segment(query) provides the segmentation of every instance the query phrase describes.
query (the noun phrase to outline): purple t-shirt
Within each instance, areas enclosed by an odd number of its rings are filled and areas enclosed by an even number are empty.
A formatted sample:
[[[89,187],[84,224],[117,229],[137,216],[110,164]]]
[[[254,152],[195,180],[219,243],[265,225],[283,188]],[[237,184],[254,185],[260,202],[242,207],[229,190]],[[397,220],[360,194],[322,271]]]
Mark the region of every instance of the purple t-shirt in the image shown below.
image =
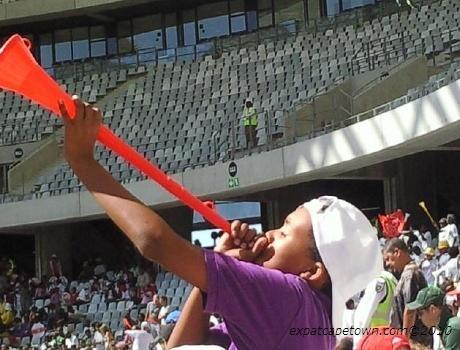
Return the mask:
[[[334,349],[336,339],[323,329],[331,330],[331,302],[328,297],[309,287],[307,283],[297,276],[290,274],[286,274],[278,270],[268,269],[251,263],[243,262],[221,254],[205,250],[205,258],[207,267],[208,289],[205,299],[205,311],[209,313],[219,313],[223,318],[226,324],[213,330],[213,335],[222,335],[227,334],[231,342],[229,349],[234,350],[282,349],[297,350],[313,349],[324,350]],[[321,335],[316,334],[321,331]]]

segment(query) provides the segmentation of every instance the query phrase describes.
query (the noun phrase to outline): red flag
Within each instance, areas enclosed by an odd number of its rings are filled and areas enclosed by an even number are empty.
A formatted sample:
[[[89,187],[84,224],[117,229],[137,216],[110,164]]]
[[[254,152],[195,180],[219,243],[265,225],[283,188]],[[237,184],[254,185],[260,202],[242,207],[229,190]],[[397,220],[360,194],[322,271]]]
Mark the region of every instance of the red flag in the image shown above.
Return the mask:
[[[382,227],[385,238],[391,238],[398,237],[402,233],[405,223],[405,215],[402,210],[398,209],[398,210],[392,213],[385,215],[378,214],[379,221]]]

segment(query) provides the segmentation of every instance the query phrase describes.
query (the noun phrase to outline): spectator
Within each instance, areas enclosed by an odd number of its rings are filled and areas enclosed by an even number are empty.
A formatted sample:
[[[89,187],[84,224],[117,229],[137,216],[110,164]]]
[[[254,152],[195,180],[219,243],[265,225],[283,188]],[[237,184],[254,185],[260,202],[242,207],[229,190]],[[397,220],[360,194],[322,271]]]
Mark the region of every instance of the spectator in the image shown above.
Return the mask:
[[[62,268],[61,263],[56,254],[53,254],[49,262],[50,271],[51,275],[56,277],[59,278],[62,274]]]
[[[77,297],[75,304],[78,305],[89,303],[91,298],[90,299],[89,287],[85,286],[85,287],[81,289]]]
[[[446,304],[449,308],[452,314],[456,316],[460,316],[460,298],[459,300],[460,294],[460,289],[456,288],[454,288],[446,293],[445,292],[446,296],[445,298]]]
[[[159,296],[155,293],[152,298],[152,301],[147,304],[146,311],[146,320],[151,324],[158,323],[158,315],[160,311],[161,305]]]
[[[440,331],[442,344],[445,350],[449,350],[460,349],[460,318],[452,315],[448,309],[444,304],[444,294],[438,287],[430,286],[419,291],[415,300],[407,305],[408,309],[412,310],[417,312],[424,325],[429,328],[435,327]]]
[[[4,327],[8,328],[12,326],[14,321],[14,315],[12,307],[10,303],[6,303],[4,307],[4,311],[1,314],[1,323],[2,323]]]
[[[130,310],[128,310],[124,315],[122,320],[123,326],[125,330],[130,330],[134,328],[136,324],[137,323],[133,320],[132,319],[130,314]]]
[[[446,218],[447,222],[447,224],[446,228],[454,238],[454,242],[453,246],[458,246],[459,244],[459,238],[458,229],[456,225],[456,222],[454,214],[448,214]]]
[[[41,343],[46,332],[46,329],[44,325],[41,321],[39,317],[35,317],[31,328],[31,332],[32,336],[31,343],[34,344],[41,344]]]
[[[127,330],[125,333],[131,338],[132,346],[132,350],[140,350],[149,349],[152,344],[154,343],[154,339],[151,333],[150,325],[146,322],[143,322],[140,330]]]
[[[457,238],[458,240],[458,232],[455,236],[455,233],[451,226],[448,225],[447,220],[446,218],[441,218],[439,222],[440,229],[438,239],[439,239],[439,243],[442,241],[446,241],[448,245],[448,247],[453,247],[456,243]]]
[[[251,147],[256,147],[258,142],[257,139],[257,130],[256,132],[258,121],[258,116],[253,104],[252,100],[248,98],[245,102],[245,105],[243,111],[243,122],[246,140],[246,144],[248,149]]]
[[[428,285],[434,285],[435,283],[435,277],[433,273],[438,269],[438,262],[434,257],[434,249],[430,247],[429,247],[425,249],[425,256],[420,265],[421,270],[426,280]]]
[[[111,331],[107,325],[103,325],[100,327],[100,331],[104,338],[104,342],[105,350],[109,350],[111,346],[113,341],[114,341],[114,337]]]
[[[424,249],[424,250],[429,247],[432,247],[433,249],[432,235],[431,233],[425,225],[421,225],[420,228],[420,233],[422,238],[425,243],[426,241],[426,246],[422,245]]]
[[[440,240],[438,244],[438,258],[437,256],[439,268],[441,268],[445,266],[450,259],[450,256],[448,252],[449,248],[448,242],[445,240]]]
[[[139,270],[139,274],[137,278],[136,287],[141,288],[145,288],[149,283],[150,285],[150,277],[148,273],[144,270],[142,268]]]
[[[158,314],[158,320],[162,325],[166,324],[166,318],[171,311],[171,306],[170,308],[168,297],[164,296],[160,296],[160,303],[161,307]]]
[[[105,350],[105,339],[103,334],[101,331],[99,324],[95,323],[96,324],[93,324],[94,331],[93,338],[93,343],[95,346],[95,350]]]
[[[411,260],[408,249],[404,242],[397,238],[392,238],[387,244],[384,251],[386,266],[395,274],[401,275],[396,287],[390,316],[390,326],[394,328],[411,330],[413,334],[408,334],[409,337],[420,343],[428,346],[432,346],[432,341],[431,336],[428,331],[417,317],[416,313],[406,308],[407,304],[415,300],[418,292],[428,285],[419,267]]]

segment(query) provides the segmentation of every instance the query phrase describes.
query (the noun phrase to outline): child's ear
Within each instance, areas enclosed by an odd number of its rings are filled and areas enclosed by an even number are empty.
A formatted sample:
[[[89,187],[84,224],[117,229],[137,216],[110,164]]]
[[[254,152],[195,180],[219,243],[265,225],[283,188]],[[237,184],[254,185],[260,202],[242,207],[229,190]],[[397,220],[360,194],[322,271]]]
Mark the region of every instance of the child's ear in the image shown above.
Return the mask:
[[[323,288],[329,280],[329,276],[327,271],[324,265],[320,262],[316,262],[310,270],[300,273],[299,277],[303,279],[313,288],[319,290]]]

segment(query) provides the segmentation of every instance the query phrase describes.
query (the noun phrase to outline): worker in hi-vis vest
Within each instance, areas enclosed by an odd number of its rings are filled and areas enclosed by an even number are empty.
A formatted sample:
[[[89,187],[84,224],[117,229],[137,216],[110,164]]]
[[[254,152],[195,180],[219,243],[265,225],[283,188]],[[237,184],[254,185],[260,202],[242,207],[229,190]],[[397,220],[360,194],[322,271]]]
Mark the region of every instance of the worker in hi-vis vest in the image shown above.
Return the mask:
[[[246,99],[243,111],[243,124],[245,133],[246,141],[247,148],[249,148],[251,143],[253,147],[257,146],[257,139],[256,132],[257,134],[256,128],[257,130],[258,117],[257,112],[254,107],[251,99]]]
[[[370,282],[366,288],[363,296],[358,305],[357,309],[355,310],[353,324],[355,328],[370,328],[374,327],[387,326],[390,324],[390,320],[389,316],[393,301],[394,291],[398,282],[396,278],[389,272],[383,270],[379,277]],[[362,331],[361,334],[353,336],[353,341],[355,348],[362,336]]]

